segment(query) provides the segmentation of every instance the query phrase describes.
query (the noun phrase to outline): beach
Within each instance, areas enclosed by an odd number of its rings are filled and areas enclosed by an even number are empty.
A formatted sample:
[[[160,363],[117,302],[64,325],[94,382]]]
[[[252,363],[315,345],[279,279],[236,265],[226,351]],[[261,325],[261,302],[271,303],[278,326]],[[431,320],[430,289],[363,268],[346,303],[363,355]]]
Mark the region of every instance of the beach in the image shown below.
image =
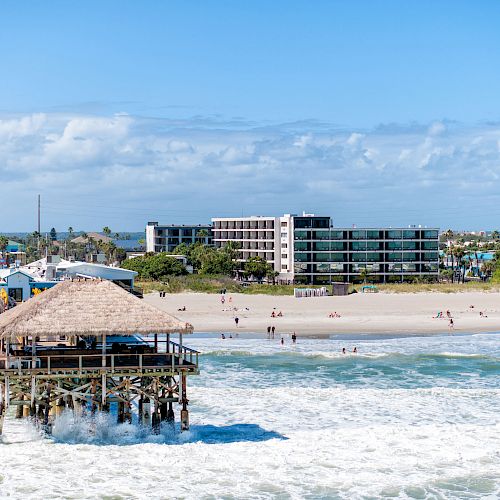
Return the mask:
[[[465,292],[452,294],[440,293],[389,294],[385,293],[359,293],[346,296],[299,298],[291,296],[251,295],[243,294],[226,294],[224,305],[221,301],[221,295],[196,293],[167,294],[164,298],[155,293],[146,295],[144,300],[192,324],[197,332],[231,333],[237,331],[249,333],[265,333],[268,326],[275,326],[276,334],[289,334],[295,331],[299,336],[338,334],[370,334],[427,335],[454,332],[475,333],[500,331],[500,293]],[[453,318],[453,329],[449,328],[448,310]],[[277,315],[281,310],[283,317],[271,317],[273,310]],[[444,318],[434,318],[441,310]],[[336,312],[340,317],[330,318],[330,314]],[[239,320],[237,329],[235,323],[236,316]]]

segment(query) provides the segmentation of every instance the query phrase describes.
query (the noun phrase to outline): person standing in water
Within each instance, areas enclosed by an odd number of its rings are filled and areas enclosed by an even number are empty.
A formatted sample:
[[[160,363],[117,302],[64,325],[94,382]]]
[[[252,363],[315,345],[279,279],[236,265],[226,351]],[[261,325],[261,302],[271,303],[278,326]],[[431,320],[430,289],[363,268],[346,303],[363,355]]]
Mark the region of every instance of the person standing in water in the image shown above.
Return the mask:
[[[284,345],[284,339],[285,338],[281,337],[281,345]]]
[[[239,318],[237,317],[235,317],[234,319],[236,326],[237,328],[239,323]]]
[[[355,346],[352,352],[354,353],[357,353],[357,349]]]
[[[293,344],[296,344],[297,337],[294,331],[292,335],[293,336],[291,336]]]
[[[345,356],[346,352],[346,348],[343,348],[342,350],[342,354],[344,354]]]

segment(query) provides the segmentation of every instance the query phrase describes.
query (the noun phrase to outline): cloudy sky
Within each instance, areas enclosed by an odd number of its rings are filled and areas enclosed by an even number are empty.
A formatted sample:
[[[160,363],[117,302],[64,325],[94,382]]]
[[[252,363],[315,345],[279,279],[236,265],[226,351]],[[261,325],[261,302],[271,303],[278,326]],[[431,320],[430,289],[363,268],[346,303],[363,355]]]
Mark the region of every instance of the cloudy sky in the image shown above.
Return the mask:
[[[114,231],[141,230],[149,219],[169,223],[207,222],[211,217],[310,212],[331,215],[336,225],[398,225],[417,224],[456,228],[489,229],[500,228],[500,57],[499,2],[485,0],[478,2],[322,1],[230,2],[221,1],[109,2],[2,2],[0,9],[0,183],[2,206],[0,232],[35,230],[37,193],[42,196],[42,229],[99,229],[108,224]]]

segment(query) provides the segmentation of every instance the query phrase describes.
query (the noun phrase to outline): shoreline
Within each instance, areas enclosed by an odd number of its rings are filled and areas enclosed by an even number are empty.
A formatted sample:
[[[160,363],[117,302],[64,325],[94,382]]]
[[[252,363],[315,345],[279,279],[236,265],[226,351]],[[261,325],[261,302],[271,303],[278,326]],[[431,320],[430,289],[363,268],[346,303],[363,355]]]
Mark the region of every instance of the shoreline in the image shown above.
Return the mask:
[[[224,333],[267,334],[267,327],[275,326],[276,335],[286,335],[295,332],[300,336],[358,335],[363,336],[428,336],[458,333],[500,333],[500,292],[463,292],[459,294],[429,292],[416,294],[354,294],[347,296],[314,297],[297,299],[292,296],[279,296],[236,294],[226,294],[224,304],[220,294],[190,293],[168,294],[163,299],[157,292],[145,295],[145,301],[193,325],[196,333]],[[451,313],[455,326],[451,330],[446,313],[447,309]],[[272,311],[284,313],[282,317],[271,318]],[[444,318],[434,318],[439,311],[443,312]],[[336,312],[340,317],[330,318],[328,314]],[[236,316],[240,320],[237,328],[235,323]],[[186,311],[178,311],[185,306]],[[485,316],[480,316],[480,310]]]

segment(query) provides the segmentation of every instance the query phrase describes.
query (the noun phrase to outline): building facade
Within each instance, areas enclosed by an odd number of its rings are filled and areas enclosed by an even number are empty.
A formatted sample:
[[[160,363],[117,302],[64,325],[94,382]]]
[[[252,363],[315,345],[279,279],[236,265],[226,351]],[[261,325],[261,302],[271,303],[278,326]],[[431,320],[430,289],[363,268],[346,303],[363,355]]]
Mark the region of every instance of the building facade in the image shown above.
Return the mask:
[[[215,247],[222,247],[230,241],[238,243],[240,247],[240,260],[244,261],[251,257],[260,256],[272,265],[281,280],[309,284],[329,284],[335,282],[350,282],[361,281],[366,277],[372,282],[400,282],[417,278],[437,278],[439,274],[439,229],[418,227],[398,228],[333,228],[330,217],[305,214],[301,216],[289,214],[277,217],[213,218],[213,242]]]
[[[146,228],[146,251],[154,253],[165,252],[171,252],[179,245],[183,243],[188,245],[197,242],[208,245],[212,245],[212,225],[161,225],[157,222],[148,222]]]
[[[213,243],[216,248],[224,247],[229,241],[239,244],[239,261],[245,261],[252,257],[261,257],[274,267],[275,271],[280,271],[280,248],[278,243],[280,235],[280,217],[250,216],[252,217],[230,218],[213,218],[212,223]]]

